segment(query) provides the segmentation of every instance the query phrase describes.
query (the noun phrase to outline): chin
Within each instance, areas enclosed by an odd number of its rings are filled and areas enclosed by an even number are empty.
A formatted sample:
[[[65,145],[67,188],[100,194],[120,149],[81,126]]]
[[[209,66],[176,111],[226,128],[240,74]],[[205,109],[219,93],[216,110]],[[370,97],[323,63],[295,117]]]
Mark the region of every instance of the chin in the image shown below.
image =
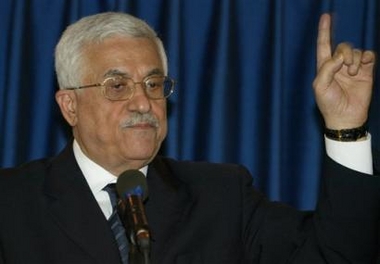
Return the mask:
[[[139,150],[133,151],[133,149],[128,149],[128,154],[124,155],[129,158],[126,159],[131,160],[135,160],[142,161],[151,160],[155,153],[157,153],[152,150],[146,151],[141,151],[141,148],[139,152]]]

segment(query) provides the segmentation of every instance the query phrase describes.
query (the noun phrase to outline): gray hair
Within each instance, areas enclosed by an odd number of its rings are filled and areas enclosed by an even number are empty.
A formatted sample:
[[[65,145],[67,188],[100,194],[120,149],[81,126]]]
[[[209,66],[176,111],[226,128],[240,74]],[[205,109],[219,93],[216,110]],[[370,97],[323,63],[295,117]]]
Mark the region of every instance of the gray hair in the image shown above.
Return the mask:
[[[152,39],[156,44],[158,48],[160,56],[162,60],[165,74],[167,75],[168,70],[166,53],[162,42],[158,37],[156,33],[146,22],[131,15],[124,13],[110,12],[106,12],[85,17],[79,20],[75,23],[67,27],[56,47],[55,52],[55,67],[58,83],[61,88],[78,86],[81,79],[82,69],[86,68],[83,64],[83,47],[88,44],[101,42],[102,40],[116,36],[135,37],[142,37]]]

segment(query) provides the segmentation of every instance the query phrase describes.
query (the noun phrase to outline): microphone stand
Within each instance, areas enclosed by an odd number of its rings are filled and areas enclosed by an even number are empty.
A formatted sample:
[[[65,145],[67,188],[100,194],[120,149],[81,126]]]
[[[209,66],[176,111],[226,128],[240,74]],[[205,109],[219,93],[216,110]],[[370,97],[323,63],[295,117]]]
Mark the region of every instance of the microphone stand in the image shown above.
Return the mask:
[[[148,229],[147,222],[143,214],[144,220],[134,218],[135,214],[129,215],[125,209],[126,205],[121,200],[118,204],[118,212],[121,219],[124,225],[126,231],[127,237],[132,247],[130,251],[129,262],[131,264],[150,264],[150,239],[151,241],[150,233]],[[139,199],[135,196],[130,196],[129,199],[131,199],[134,206],[137,203],[141,203],[141,199]],[[138,208],[144,208],[132,206],[132,210],[138,210]],[[133,225],[136,223],[144,223],[144,225]],[[140,216],[140,214],[136,214]]]

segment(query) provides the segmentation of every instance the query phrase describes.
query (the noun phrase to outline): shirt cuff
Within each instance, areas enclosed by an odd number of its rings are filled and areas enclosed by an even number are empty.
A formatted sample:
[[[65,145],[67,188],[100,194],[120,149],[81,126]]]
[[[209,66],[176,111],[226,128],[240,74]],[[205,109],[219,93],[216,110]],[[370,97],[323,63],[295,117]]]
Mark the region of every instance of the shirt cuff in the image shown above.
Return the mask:
[[[366,140],[350,142],[343,142],[330,139],[325,136],[325,142],[326,152],[328,156],[336,162],[346,167],[359,172],[373,175],[372,155],[371,146],[371,136],[369,133]]]

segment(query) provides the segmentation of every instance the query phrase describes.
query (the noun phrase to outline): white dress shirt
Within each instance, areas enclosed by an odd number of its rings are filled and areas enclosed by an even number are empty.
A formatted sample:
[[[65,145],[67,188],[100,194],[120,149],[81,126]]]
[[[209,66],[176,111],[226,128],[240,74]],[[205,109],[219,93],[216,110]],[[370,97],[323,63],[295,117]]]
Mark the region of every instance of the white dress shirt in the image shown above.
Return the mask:
[[[373,171],[371,143],[371,136],[372,135],[368,134],[366,140],[361,141],[347,142],[342,142],[329,139],[325,136],[325,142],[326,152],[328,156],[336,162],[348,168],[364,173],[372,175]]]
[[[107,192],[102,189],[110,183],[116,183],[117,177],[106,170],[91,160],[83,153],[76,140],[74,140],[73,147],[74,155],[79,166],[88,184],[103,213],[107,219],[111,216],[113,208],[112,207],[109,196]],[[139,170],[146,176],[147,170],[147,166],[144,167]]]

